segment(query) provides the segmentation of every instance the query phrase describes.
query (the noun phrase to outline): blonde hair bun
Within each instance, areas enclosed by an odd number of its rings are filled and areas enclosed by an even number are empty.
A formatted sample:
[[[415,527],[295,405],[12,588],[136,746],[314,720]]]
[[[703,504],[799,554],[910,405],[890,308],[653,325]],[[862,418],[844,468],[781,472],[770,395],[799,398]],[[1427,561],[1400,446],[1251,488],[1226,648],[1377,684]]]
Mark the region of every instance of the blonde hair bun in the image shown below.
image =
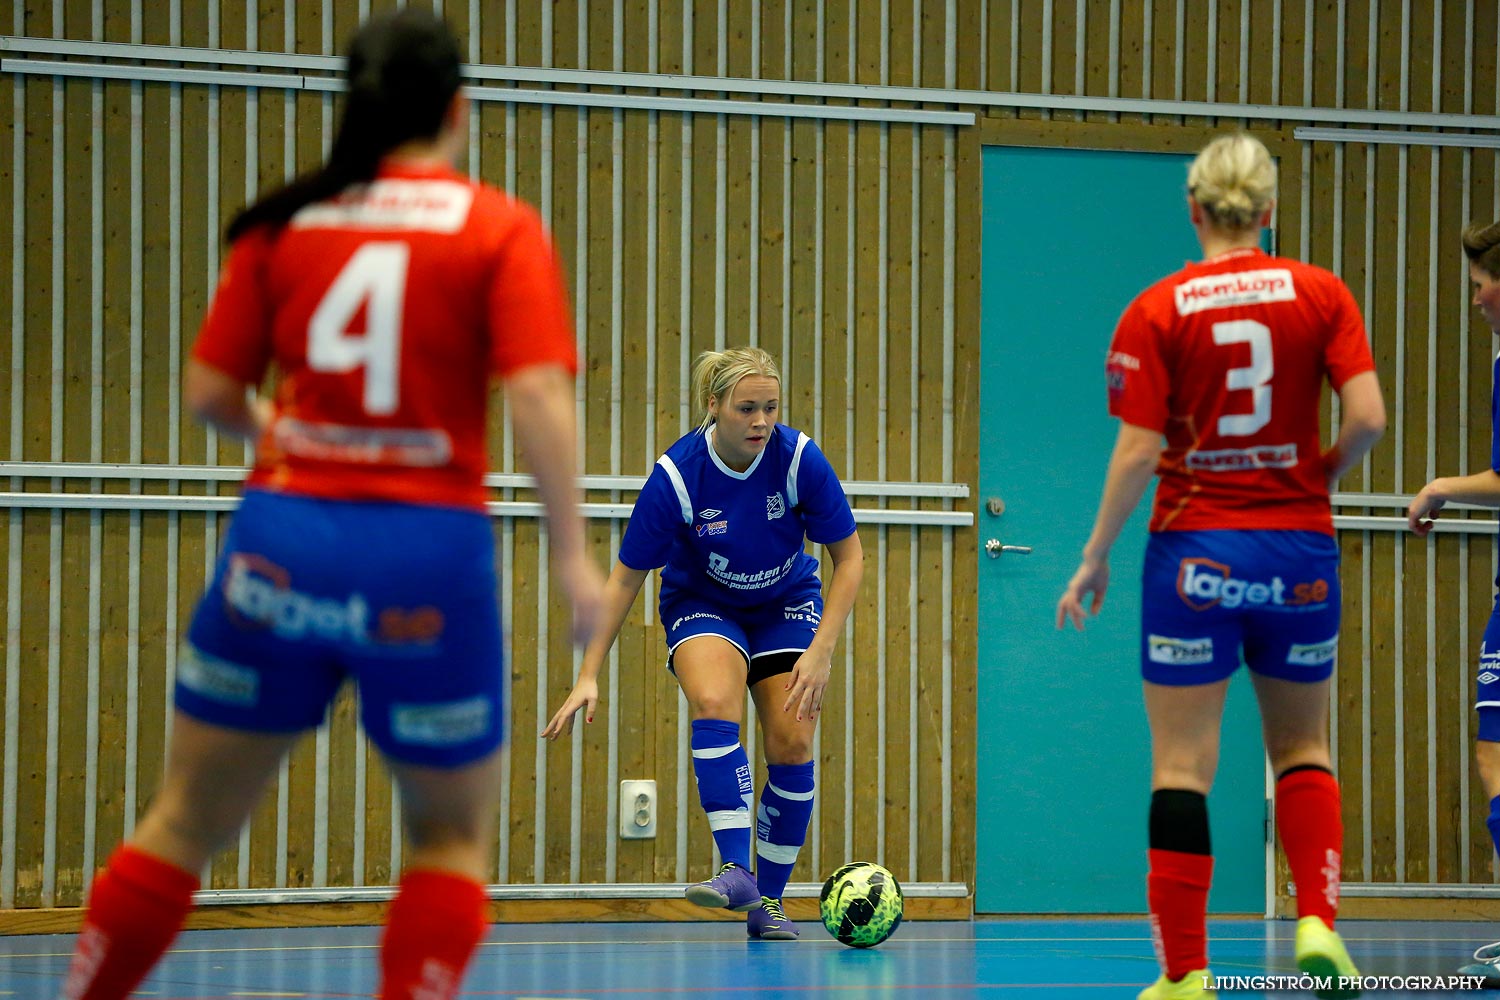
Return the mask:
[[[1275,199],[1277,179],[1276,168],[1266,147],[1253,136],[1241,132],[1216,138],[1197,155],[1189,169],[1188,184],[1190,195],[1204,210],[1215,225],[1226,230],[1238,231],[1256,227]]]

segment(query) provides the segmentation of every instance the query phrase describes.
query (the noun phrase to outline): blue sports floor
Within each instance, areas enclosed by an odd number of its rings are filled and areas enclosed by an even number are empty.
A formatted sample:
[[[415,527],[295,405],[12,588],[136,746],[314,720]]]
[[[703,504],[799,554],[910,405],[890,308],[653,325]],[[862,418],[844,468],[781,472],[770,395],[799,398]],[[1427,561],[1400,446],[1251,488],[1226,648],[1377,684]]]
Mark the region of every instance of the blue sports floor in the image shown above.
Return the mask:
[[[481,946],[465,982],[464,997],[572,1000],[642,997],[808,998],[1115,997],[1129,998],[1158,975],[1144,920],[980,919],[973,922],[911,922],[877,950],[859,951],[840,946],[816,924],[802,924],[803,941],[749,943],[738,926],[717,921],[703,923],[496,925]],[[137,994],[170,1000],[252,997],[315,998],[370,997],[375,987],[378,928],[304,928],[188,932]],[[1345,920],[1339,925],[1351,953],[1365,975],[1448,975],[1478,946],[1500,937],[1500,927],[1490,924]],[[1293,922],[1246,920],[1212,922],[1210,956],[1216,975],[1296,973],[1290,959]],[[0,1000],[54,1000],[67,962],[70,936],[0,937]],[[1449,995],[1417,990],[1379,990],[1365,996],[1411,997]],[[1305,996],[1309,993],[1245,991],[1225,997]]]

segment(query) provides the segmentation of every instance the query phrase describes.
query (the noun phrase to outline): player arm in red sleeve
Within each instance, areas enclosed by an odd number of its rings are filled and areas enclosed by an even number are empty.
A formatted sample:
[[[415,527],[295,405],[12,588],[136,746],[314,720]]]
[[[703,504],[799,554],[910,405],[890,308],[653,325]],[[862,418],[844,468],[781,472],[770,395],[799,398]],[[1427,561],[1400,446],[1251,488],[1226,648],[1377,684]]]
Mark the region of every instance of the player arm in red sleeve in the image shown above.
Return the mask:
[[[255,396],[252,388],[239,379],[197,359],[190,359],[185,369],[183,390],[184,404],[197,419],[225,433],[242,438],[257,439],[269,424],[275,410],[270,399]]]
[[[1358,463],[1383,434],[1386,426],[1386,414],[1382,393],[1376,373],[1369,369],[1347,379],[1338,390],[1340,402],[1340,424],[1338,436],[1334,443],[1322,456],[1331,491],[1340,478]]]
[[[1169,414],[1170,381],[1167,364],[1162,353],[1162,336],[1152,318],[1144,295],[1131,303],[1119,321],[1106,361],[1109,413],[1127,423],[1160,430],[1166,427]]]
[[[271,241],[267,231],[257,230],[240,237],[231,248],[220,283],[193,348],[184,375],[183,395],[185,407],[197,418],[227,433],[243,438],[257,438],[270,421],[273,411],[271,400],[255,397],[253,390],[259,384],[269,363],[271,344],[268,296],[263,272]]]
[[[577,355],[571,311],[563,286],[561,265],[539,217],[529,206],[517,206],[517,213],[498,250],[498,257],[490,288],[489,319],[492,370],[502,378],[527,365],[555,363],[571,374],[577,371]]]
[[[516,370],[504,381],[518,448],[535,480],[547,517],[551,560],[573,608],[573,642],[580,646],[590,640],[600,614],[602,573],[589,559],[585,548],[582,518],[575,502],[576,431],[572,374],[555,364],[539,364]]]
[[[1081,631],[1085,614],[1097,614],[1102,606],[1109,579],[1108,553],[1149,485],[1163,450],[1163,432],[1168,416],[1169,377],[1160,349],[1160,338],[1140,297],[1122,315],[1106,363],[1110,413],[1122,420],[1106,475],[1103,493],[1093,529],[1078,568],[1058,603],[1055,620],[1059,629],[1069,620]]]
[[[490,290],[489,322],[492,365],[503,378],[518,447],[535,480],[547,515],[552,562],[573,608],[573,641],[580,646],[590,639],[601,615],[602,574],[586,555],[582,519],[575,502],[576,434],[573,381],[577,366],[571,324],[556,259],[538,216],[525,208],[500,248]]]
[[[1340,426],[1337,440],[1322,456],[1330,490],[1347,471],[1359,462],[1382,435],[1386,424],[1386,414],[1381,390],[1366,332],[1358,306],[1346,286],[1336,278],[1331,278],[1334,301],[1324,359],[1331,383],[1340,398]]]
[[[1081,562],[1058,604],[1056,618],[1058,629],[1070,620],[1081,631],[1085,615],[1084,602],[1091,597],[1087,614],[1097,615],[1102,606],[1109,579],[1108,555],[1125,524],[1140,501],[1156,470],[1163,448],[1163,440],[1160,431],[1122,421],[1108,468],[1102,497],[1092,532],[1085,546]]]

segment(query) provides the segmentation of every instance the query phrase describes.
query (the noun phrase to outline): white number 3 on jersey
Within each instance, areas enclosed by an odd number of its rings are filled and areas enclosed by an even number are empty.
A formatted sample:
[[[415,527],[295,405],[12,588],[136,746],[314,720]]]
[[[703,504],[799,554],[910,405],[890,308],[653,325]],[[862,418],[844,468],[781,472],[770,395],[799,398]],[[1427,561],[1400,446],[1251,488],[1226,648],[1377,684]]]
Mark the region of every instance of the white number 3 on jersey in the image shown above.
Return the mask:
[[[410,248],[404,242],[373,242],[362,245],[344,266],[315,309],[309,321],[307,363],[314,372],[345,373],[363,365],[365,372],[363,406],[367,413],[378,416],[393,414],[398,407],[398,394],[401,321]],[[366,311],[365,331],[362,335],[345,333],[363,306]]]
[[[1249,343],[1251,350],[1250,366],[1230,369],[1226,374],[1226,385],[1229,390],[1248,390],[1252,391],[1253,407],[1252,413],[1220,416],[1216,432],[1221,436],[1247,436],[1255,433],[1267,425],[1271,418],[1271,388],[1269,384],[1274,371],[1270,327],[1253,320],[1238,320],[1216,323],[1212,327],[1214,342],[1219,345]]]

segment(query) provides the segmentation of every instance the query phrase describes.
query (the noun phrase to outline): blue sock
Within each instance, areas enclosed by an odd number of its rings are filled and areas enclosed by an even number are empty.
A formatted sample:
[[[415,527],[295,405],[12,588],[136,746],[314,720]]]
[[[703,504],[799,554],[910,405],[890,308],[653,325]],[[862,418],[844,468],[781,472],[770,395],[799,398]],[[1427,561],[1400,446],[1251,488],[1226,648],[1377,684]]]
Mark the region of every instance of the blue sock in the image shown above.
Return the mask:
[[[750,834],[753,787],[748,758],[739,740],[740,728],[736,722],[707,719],[693,721],[691,739],[694,767],[700,800],[723,861],[750,870]]]
[[[1492,840],[1497,852],[1500,852],[1500,796],[1497,796],[1490,801],[1490,812],[1487,818],[1487,824]]]
[[[757,817],[757,880],[763,896],[780,900],[796,862],[800,847],[804,844],[813,809],[815,789],[815,767],[813,762],[792,765],[768,764],[768,781],[762,792]]]

